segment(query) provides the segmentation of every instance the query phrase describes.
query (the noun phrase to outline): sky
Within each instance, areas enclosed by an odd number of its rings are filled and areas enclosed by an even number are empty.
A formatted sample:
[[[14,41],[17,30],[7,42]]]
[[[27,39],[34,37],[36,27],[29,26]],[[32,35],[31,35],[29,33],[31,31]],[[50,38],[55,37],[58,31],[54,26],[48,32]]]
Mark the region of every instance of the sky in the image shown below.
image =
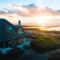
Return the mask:
[[[6,19],[13,24],[18,24],[19,19],[20,20],[23,26],[24,25],[31,25],[29,26],[33,25],[36,26],[34,25],[45,26],[54,26],[52,27],[56,26],[59,27],[58,30],[60,30],[60,14],[57,10],[60,10],[60,0],[0,0],[0,18],[5,18]],[[28,6],[31,4],[34,4],[34,7],[33,8]],[[37,7],[38,8],[35,7],[36,5]],[[53,28],[51,29],[56,29],[54,28]],[[28,7],[30,8],[27,8]]]
[[[51,8],[55,10],[60,10],[60,0],[0,0],[0,9],[5,7],[9,4],[19,4],[26,5],[31,4],[35,4],[36,6],[43,7],[45,6]]]

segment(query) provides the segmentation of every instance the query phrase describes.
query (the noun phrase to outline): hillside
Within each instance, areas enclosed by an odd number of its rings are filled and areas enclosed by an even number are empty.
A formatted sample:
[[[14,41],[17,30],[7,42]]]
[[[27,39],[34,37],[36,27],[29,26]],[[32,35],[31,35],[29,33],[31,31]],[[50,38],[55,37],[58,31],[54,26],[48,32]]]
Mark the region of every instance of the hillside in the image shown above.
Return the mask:
[[[29,31],[26,33],[30,33],[30,35],[32,38],[31,46],[33,50],[34,50],[41,53],[48,52],[52,51],[53,50],[59,49],[60,47],[60,32],[58,31],[40,31],[36,29],[34,30],[29,30],[31,31],[27,30],[25,31]]]

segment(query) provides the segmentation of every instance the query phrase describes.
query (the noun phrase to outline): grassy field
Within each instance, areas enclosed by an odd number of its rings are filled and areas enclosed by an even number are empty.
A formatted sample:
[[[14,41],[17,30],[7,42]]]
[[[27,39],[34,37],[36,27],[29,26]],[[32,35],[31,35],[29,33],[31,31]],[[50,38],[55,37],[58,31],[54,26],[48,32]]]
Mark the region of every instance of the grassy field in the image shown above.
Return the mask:
[[[60,44],[60,35],[52,32],[37,32],[41,34],[33,33],[32,32],[32,36],[36,37],[35,38],[34,42],[36,42],[36,44],[41,45],[46,47],[51,46],[56,44]],[[58,37],[58,35],[59,35],[59,36]]]
[[[31,36],[33,37],[32,44],[31,42],[31,47],[35,50],[41,52],[46,52],[54,50],[60,48],[60,32],[58,31],[42,31],[38,30],[34,29],[36,30],[32,30]]]

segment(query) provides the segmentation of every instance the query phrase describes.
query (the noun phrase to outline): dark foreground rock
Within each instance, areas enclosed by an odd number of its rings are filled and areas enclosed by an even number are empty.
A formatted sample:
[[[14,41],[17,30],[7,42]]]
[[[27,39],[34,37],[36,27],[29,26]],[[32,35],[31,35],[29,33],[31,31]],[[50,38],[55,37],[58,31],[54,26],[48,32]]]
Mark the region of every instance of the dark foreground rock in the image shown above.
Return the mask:
[[[21,59],[22,54],[24,53],[23,50],[22,50],[19,48],[15,48],[10,51],[6,53],[8,54],[2,54],[0,51],[0,60],[18,60],[19,57]]]
[[[49,55],[48,60],[60,60],[60,51],[56,51],[58,52],[54,52]]]

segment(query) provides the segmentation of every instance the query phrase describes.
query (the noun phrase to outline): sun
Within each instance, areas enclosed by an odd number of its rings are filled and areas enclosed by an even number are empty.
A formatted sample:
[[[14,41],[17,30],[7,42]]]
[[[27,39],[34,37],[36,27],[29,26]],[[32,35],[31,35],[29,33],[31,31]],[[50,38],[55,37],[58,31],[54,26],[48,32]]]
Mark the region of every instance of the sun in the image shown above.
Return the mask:
[[[47,23],[48,17],[46,16],[37,16],[39,17],[35,17],[35,21],[38,25],[43,26]]]

